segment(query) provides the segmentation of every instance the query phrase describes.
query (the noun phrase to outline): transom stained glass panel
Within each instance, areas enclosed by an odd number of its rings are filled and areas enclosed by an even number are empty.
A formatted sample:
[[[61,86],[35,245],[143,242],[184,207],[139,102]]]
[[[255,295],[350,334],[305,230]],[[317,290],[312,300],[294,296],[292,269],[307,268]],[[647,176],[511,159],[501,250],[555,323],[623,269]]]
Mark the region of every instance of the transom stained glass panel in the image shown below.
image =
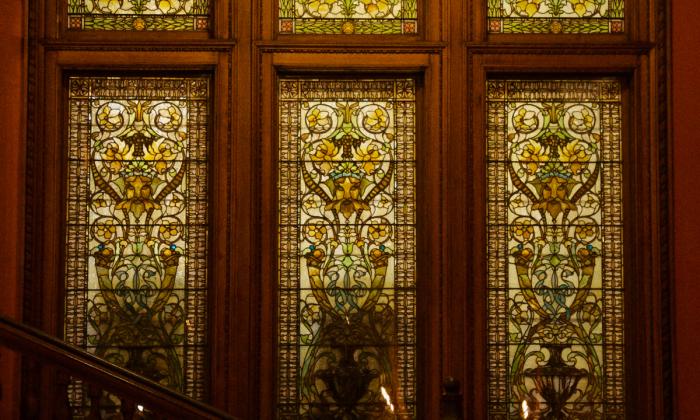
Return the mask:
[[[489,189],[488,210],[488,309],[489,417],[493,419],[521,419],[524,404],[528,405],[530,418],[624,419],[623,262],[621,123],[621,84],[615,79],[565,81],[492,80],[488,82],[487,175]]]
[[[624,0],[488,0],[489,33],[570,33],[574,34],[587,33],[622,33],[624,29]]]
[[[68,0],[68,28],[74,30],[123,30],[142,31],[147,30],[170,31],[204,31],[208,29],[210,0]]]
[[[205,390],[205,359],[207,319],[207,135],[209,79],[202,77],[161,78],[141,77],[71,77],[69,81],[68,114],[68,176],[67,189],[65,335],[66,341],[100,357],[196,399],[203,399]],[[78,408],[85,405],[84,389],[77,382],[70,389],[71,403]]]
[[[412,34],[417,33],[417,0],[279,0],[279,32],[283,34]]]
[[[415,83],[413,79],[325,80],[281,79],[279,86],[279,253],[278,418],[415,418],[416,308],[415,249]]]

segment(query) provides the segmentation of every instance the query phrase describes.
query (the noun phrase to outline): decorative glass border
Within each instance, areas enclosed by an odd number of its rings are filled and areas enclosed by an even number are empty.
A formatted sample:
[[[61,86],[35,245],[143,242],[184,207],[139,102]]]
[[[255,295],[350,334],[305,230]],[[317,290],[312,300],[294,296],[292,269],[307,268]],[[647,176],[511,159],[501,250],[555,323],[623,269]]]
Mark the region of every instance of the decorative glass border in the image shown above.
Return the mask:
[[[209,27],[210,1],[206,0],[68,0],[68,30],[97,31],[207,31]]]
[[[624,33],[624,0],[488,0],[488,32],[493,33],[544,34],[609,34]]]
[[[376,34],[380,35],[397,34],[417,34],[418,27],[417,23],[418,5],[417,0],[279,0],[279,9],[278,30],[280,34]]]

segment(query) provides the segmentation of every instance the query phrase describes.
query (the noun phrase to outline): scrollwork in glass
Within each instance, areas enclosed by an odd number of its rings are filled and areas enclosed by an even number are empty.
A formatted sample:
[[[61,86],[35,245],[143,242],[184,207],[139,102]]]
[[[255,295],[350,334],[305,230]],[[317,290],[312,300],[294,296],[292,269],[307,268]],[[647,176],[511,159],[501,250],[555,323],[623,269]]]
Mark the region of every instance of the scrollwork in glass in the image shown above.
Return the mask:
[[[415,303],[414,136],[415,88],[413,80],[325,80],[283,79],[279,86],[280,110],[280,215],[279,352],[280,368],[278,412],[281,418],[312,418],[323,417],[384,418],[388,413],[381,387],[390,395],[401,418],[412,418],[415,404]]]
[[[614,80],[552,81],[493,80],[488,82],[488,120],[487,139],[489,195],[488,212],[488,268],[490,418],[519,418],[522,400],[529,404],[531,413],[538,418],[624,418],[623,346],[622,217],[621,104],[620,83]]]
[[[206,165],[208,102],[208,78],[98,78],[70,77],[69,104],[66,291],[65,340],[98,356],[199,400],[204,396],[204,352],[206,344],[206,264],[207,244]],[[77,406],[84,404],[82,387],[73,384],[70,401]]]

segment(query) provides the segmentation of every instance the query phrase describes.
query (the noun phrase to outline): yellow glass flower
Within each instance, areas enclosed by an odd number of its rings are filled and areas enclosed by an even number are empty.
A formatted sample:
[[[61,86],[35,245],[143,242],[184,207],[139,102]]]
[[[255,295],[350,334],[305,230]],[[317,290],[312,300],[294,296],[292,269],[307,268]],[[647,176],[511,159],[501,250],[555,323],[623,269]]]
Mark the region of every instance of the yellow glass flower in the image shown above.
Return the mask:
[[[381,108],[377,108],[368,114],[363,121],[365,129],[373,133],[381,133],[387,128],[388,124],[388,116],[386,112]]]
[[[586,108],[580,109],[582,110],[574,111],[569,118],[569,125],[572,130],[578,133],[583,133],[588,132],[592,129],[594,125],[595,119],[594,115]]]
[[[308,226],[307,227],[307,234],[309,238],[316,241],[320,241],[324,239],[326,235],[327,230],[325,226],[319,225],[310,225]]]
[[[159,226],[159,232],[161,236],[164,240],[169,240],[175,238],[179,235],[179,226],[175,223],[169,223]]]
[[[372,174],[375,170],[380,157],[379,148],[374,143],[369,145],[363,145],[358,148],[356,152],[356,157],[358,161],[364,162],[359,166],[368,174]]]
[[[122,8],[122,0],[97,0],[97,6],[102,10],[100,11],[111,13],[115,13]]]
[[[528,109],[522,106],[515,114],[513,117],[513,121],[514,127],[518,132],[523,133],[529,133],[535,130],[539,124],[537,116],[535,111]]]
[[[371,238],[375,240],[378,240],[387,236],[387,227],[384,225],[371,225],[368,229],[368,233]]]
[[[310,131],[317,133],[325,132],[330,128],[331,122],[329,117],[329,113],[318,108],[314,108],[307,114],[306,119],[307,125]]]
[[[542,0],[518,0],[515,6],[515,9],[518,14],[522,16],[525,15],[528,17],[534,16],[539,10]]]
[[[580,225],[575,227],[575,234],[580,238],[585,240],[593,237],[596,235],[596,231],[593,225]]]
[[[157,173],[161,174],[165,173],[168,167],[170,166],[169,163],[171,161],[176,157],[176,153],[172,149],[170,145],[166,143],[160,143],[156,149],[153,145],[149,146],[147,155],[144,157],[148,160],[155,161],[155,169]]]
[[[536,172],[540,162],[545,162],[549,160],[549,157],[547,156],[545,148],[540,144],[533,141],[529,141],[524,147],[522,151],[521,156],[520,162],[525,165],[529,174],[533,174]]]
[[[123,159],[124,161],[123,153],[121,152],[116,144],[110,144],[107,148],[101,155],[104,164],[112,174],[118,173],[121,169],[123,165]]]
[[[158,9],[164,13],[174,13],[179,9],[180,5],[179,0],[159,0],[157,4],[158,5]]]
[[[334,143],[324,139],[321,144],[318,145],[314,153],[311,157],[312,161],[317,162],[321,162],[316,166],[325,174],[329,173],[334,166],[332,162],[335,161],[340,152],[339,148],[336,147]]]
[[[568,0],[574,12],[580,17],[587,16],[591,16],[595,12],[596,6],[594,0]]]
[[[589,162],[590,156],[586,150],[585,146],[577,140],[573,140],[560,148],[560,158],[562,162],[568,162],[570,170],[574,174],[578,174],[582,168],[583,164]]]
[[[100,128],[104,130],[111,131],[115,131],[119,129],[123,124],[124,120],[121,114],[122,110],[117,106],[110,106],[110,104],[104,104],[99,110],[97,114],[97,123]]]
[[[317,16],[324,17],[330,13],[334,4],[337,0],[312,0],[308,5],[308,10],[312,15]]]
[[[393,202],[390,196],[386,194],[381,194],[378,201],[376,202],[376,206],[380,208],[389,208]]]
[[[534,236],[534,229],[532,225],[526,224],[517,224],[511,226],[511,231],[515,238],[520,241],[527,242]]]
[[[112,238],[116,236],[116,227],[112,220],[107,220],[99,224],[96,224],[94,228],[94,233],[98,240],[103,241],[108,241],[112,239]]]
[[[390,12],[390,8],[388,0],[361,0],[364,6],[365,10],[367,14],[374,18],[387,16],[386,15]]]
[[[171,131],[177,129],[181,125],[182,121],[182,116],[181,112],[178,108],[173,105],[169,105],[166,109],[166,107],[160,109],[156,117],[156,123],[157,127],[165,131]]]

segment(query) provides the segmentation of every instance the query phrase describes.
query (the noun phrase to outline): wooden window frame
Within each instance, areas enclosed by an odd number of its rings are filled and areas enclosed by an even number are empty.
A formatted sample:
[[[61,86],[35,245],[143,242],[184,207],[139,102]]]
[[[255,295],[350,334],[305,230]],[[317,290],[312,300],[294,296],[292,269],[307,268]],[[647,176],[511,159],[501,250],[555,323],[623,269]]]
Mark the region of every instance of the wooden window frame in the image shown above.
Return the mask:
[[[230,130],[228,118],[221,118],[216,115],[228,116],[230,104],[228,100],[230,75],[227,55],[216,52],[195,52],[187,54],[160,52],[145,54],[138,52],[99,52],[88,54],[78,51],[53,51],[46,55],[44,78],[46,96],[40,107],[43,123],[37,134],[42,141],[33,154],[36,171],[33,187],[42,194],[30,197],[39,239],[30,241],[32,263],[31,270],[32,278],[42,280],[30,282],[25,289],[33,298],[25,303],[25,321],[59,337],[63,337],[63,321],[64,305],[63,279],[64,267],[66,192],[67,79],[71,75],[133,75],[138,73],[148,75],[207,75],[212,79],[210,123],[208,134],[209,206],[209,226],[225,225],[226,229],[209,229],[208,284],[207,311],[208,315],[207,370],[209,379],[205,385],[211,402],[220,407],[224,396],[210,391],[226,386],[225,366],[231,354],[230,340],[234,339],[234,335],[219,337],[216,332],[225,330],[229,321],[225,318],[233,308],[227,296],[232,288],[227,281],[230,261],[225,255],[232,232],[227,221],[229,217],[230,185],[232,157],[229,142]],[[24,388],[26,413],[41,415],[51,412],[51,400],[38,404],[41,395],[61,395],[62,391],[56,387],[54,372],[28,367],[29,384]]]
[[[277,150],[277,84],[279,77],[289,75],[313,77],[321,72],[324,77],[336,78],[369,78],[414,77],[417,81],[416,122],[416,181],[417,297],[417,372],[418,418],[437,418],[439,414],[439,360],[434,356],[440,354],[440,327],[430,329],[431,325],[440,326],[439,298],[440,284],[440,249],[430,244],[439,243],[442,228],[440,211],[431,218],[430,210],[441,209],[439,193],[440,162],[442,150],[442,126],[435,127],[438,135],[432,135],[427,129],[429,121],[440,121],[441,101],[437,88],[440,82],[440,56],[438,50],[433,54],[405,52],[389,57],[383,54],[364,52],[350,54],[321,52],[312,50],[290,52],[286,49],[270,48],[262,51],[261,112],[261,120],[275,122],[261,125],[262,179],[267,180],[261,188],[260,226],[262,255],[259,294],[262,305],[260,324],[261,366],[260,401],[276,401],[278,392],[276,386],[277,371],[275,358],[277,353],[276,327],[278,270],[277,265]],[[275,418],[275,404],[261,405],[261,418]],[[397,65],[394,58],[402,64]]]
[[[653,92],[648,82],[652,69],[645,51],[611,50],[603,54],[596,51],[574,51],[567,53],[540,55],[547,50],[530,54],[514,51],[498,54],[475,49],[470,56],[471,126],[469,137],[470,153],[474,158],[474,176],[486,173],[486,117],[485,113],[486,81],[492,78],[534,78],[538,80],[613,77],[621,81],[623,86],[622,117],[623,202],[624,216],[624,333],[625,377],[627,417],[637,419],[664,417],[658,410],[664,403],[658,400],[661,388],[655,379],[663,376],[662,366],[656,362],[654,352],[662,348],[662,336],[653,326],[661,324],[662,310],[653,297],[660,295],[663,281],[660,263],[653,257],[660,252],[655,238],[662,227],[649,225],[660,204],[653,182],[659,171],[651,157],[658,156],[660,143],[652,128],[653,115],[657,112],[655,103],[651,100]],[[486,223],[471,225],[471,231],[474,239],[468,252],[474,256],[472,270],[476,286],[472,292],[472,347],[486,350],[487,322]],[[475,391],[476,411],[486,416],[486,386],[476,386],[480,378],[487,378],[487,353],[475,353],[469,364]],[[466,200],[473,202],[477,220],[486,220],[486,199],[488,192],[486,183],[477,183]]]

